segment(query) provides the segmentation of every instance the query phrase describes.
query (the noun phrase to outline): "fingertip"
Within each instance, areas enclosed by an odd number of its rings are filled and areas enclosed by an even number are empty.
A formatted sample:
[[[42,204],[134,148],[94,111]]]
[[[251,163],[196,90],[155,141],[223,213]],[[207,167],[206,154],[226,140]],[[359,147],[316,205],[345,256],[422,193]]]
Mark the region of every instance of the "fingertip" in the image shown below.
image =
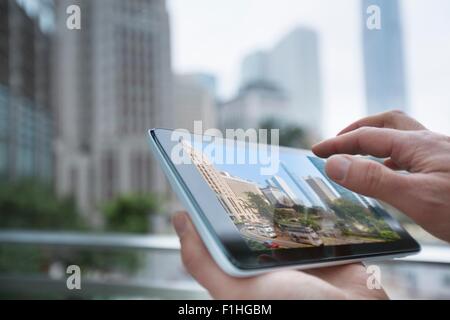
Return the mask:
[[[319,143],[318,143],[312,146],[312,152],[317,156],[321,158],[326,158],[328,155],[326,151],[327,149],[326,144],[325,146],[326,141],[324,141]]]
[[[346,179],[344,178],[346,177],[352,162],[350,158],[348,156],[342,155],[332,155],[327,161],[326,168],[326,172],[329,177],[333,180],[337,182],[341,182]]]

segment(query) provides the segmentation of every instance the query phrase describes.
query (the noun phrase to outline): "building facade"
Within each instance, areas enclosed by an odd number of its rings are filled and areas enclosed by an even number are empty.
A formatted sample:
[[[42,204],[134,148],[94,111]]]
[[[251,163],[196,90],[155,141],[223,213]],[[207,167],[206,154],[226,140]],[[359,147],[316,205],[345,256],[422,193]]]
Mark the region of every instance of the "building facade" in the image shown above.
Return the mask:
[[[52,150],[53,128],[53,112],[51,104],[50,85],[50,56],[51,39],[50,34],[42,30],[36,17],[29,15],[23,7],[13,0],[0,1],[0,176],[9,180],[33,177],[51,184],[53,176],[53,154]]]
[[[294,206],[294,202],[281,190],[277,188],[270,186],[267,187],[262,189],[262,191],[265,196],[273,206],[278,207],[287,208],[285,207],[290,208]]]
[[[282,123],[288,122],[289,113],[288,112],[288,100],[285,94],[278,88],[267,82],[254,82],[241,89],[239,93],[235,98],[220,105],[220,122],[222,130],[231,129],[240,129],[259,128],[265,121],[272,120],[276,120]]]
[[[322,173],[323,177],[331,184],[335,192],[342,198],[352,202],[358,205],[361,205],[368,208],[368,200],[363,197],[358,195],[347,189],[341,186],[330,179],[329,179],[325,169],[326,163],[324,160],[316,157],[308,157],[309,161],[313,164],[318,171]]]
[[[160,170],[149,153],[145,132],[152,127],[174,127],[173,119],[171,59],[169,19],[165,0],[124,1],[118,0],[62,0],[56,2],[56,55],[55,59],[56,91],[58,133],[56,147],[57,171],[57,188],[61,194],[73,194],[79,207],[87,214],[94,213],[99,204],[120,194],[132,192],[167,192],[167,185]],[[66,7],[75,3],[81,7],[81,30],[70,30],[66,28]]]
[[[306,179],[305,177],[305,182],[310,186],[322,201],[323,202],[327,204],[332,203],[333,201],[338,199],[338,197],[333,191],[325,182],[324,180],[318,177],[307,177]]]
[[[318,207],[327,208],[326,203],[324,203],[306,182],[300,177],[296,174],[291,171],[282,161],[281,163],[281,167],[286,173],[295,185],[302,197],[305,201],[303,202],[308,206],[314,207]]]
[[[216,103],[214,77],[204,74],[184,74],[182,75],[175,75],[174,80],[174,102],[176,111],[176,121],[175,128],[186,129],[193,132],[194,128],[194,121],[202,121],[202,127],[204,131],[211,128],[217,128],[217,108]]]
[[[281,190],[291,199],[294,204],[299,205],[303,205],[302,201],[289,186],[285,180],[282,177],[278,176],[274,176],[269,179],[267,179],[267,182],[269,186],[280,189]]]
[[[206,182],[217,196],[218,199],[230,217],[234,222],[238,221],[243,222],[259,222],[260,218],[258,213],[254,209],[249,207],[245,202],[246,192],[257,192],[255,185],[251,186],[248,182],[240,179],[231,177],[229,174],[219,172],[205,155],[194,149],[187,141],[182,141],[183,145],[183,149],[188,155]]]
[[[293,123],[301,126],[313,134],[320,134],[322,122],[323,105],[322,98],[322,88],[319,38],[316,30],[300,27],[295,29],[283,38],[271,49],[265,52],[259,51],[251,54],[244,59],[241,69],[241,88],[245,88],[253,83],[270,83],[284,93],[286,100],[286,109],[282,112],[287,116],[283,118],[289,123]]]
[[[363,42],[364,62],[367,111],[369,115],[383,112],[391,109],[408,110],[407,90],[405,68],[404,45],[400,4],[398,0],[362,0],[361,5],[363,36]],[[381,29],[370,30],[366,24],[368,17],[367,8],[373,5],[380,7],[381,21]]]

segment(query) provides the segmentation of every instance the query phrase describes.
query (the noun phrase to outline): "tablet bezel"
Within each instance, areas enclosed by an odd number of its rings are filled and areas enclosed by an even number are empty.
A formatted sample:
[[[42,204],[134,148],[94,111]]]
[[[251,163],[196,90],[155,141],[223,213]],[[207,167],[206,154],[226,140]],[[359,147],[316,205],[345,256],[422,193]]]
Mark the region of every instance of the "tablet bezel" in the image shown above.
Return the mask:
[[[154,129],[149,132],[152,138],[159,148],[165,160],[188,196],[192,204],[196,209],[206,227],[230,262],[239,269],[247,271],[278,267],[299,266],[324,263],[337,262],[348,260],[360,260],[384,256],[401,255],[415,253],[420,250],[420,246],[400,225],[392,216],[384,205],[382,207],[386,214],[386,220],[393,230],[398,233],[401,239],[395,241],[375,243],[352,244],[294,249],[282,249],[258,251],[251,250],[217,198],[206,182],[193,164],[174,164],[170,158],[171,150],[179,143],[171,138],[173,130],[163,129]],[[280,152],[294,152],[306,155],[313,155],[310,151],[290,148],[280,147]]]

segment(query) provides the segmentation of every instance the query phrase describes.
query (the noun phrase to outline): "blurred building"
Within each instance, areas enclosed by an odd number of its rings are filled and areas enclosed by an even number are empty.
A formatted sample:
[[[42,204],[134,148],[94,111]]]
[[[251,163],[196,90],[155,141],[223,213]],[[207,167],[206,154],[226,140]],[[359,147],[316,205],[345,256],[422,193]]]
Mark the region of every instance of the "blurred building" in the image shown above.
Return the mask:
[[[326,164],[325,160],[315,157],[308,157],[309,160],[314,166],[331,185],[336,193],[342,198],[352,202],[358,205],[361,205],[365,207],[369,207],[369,200],[364,198],[363,196],[358,195],[336,183],[327,176],[326,169]]]
[[[174,80],[174,101],[176,112],[176,119],[175,128],[181,128],[193,131],[194,127],[194,121],[202,121],[203,130],[217,127],[217,115],[216,98],[215,77],[205,74],[185,74],[183,75],[175,75]]]
[[[367,101],[367,110],[368,114],[374,114],[393,109],[407,110],[408,107],[405,68],[403,35],[402,28],[402,19],[400,9],[400,5],[398,0],[362,0],[363,41],[366,97]],[[377,5],[381,10],[381,30],[369,30],[366,25],[367,17],[368,19],[367,8],[372,5]]]
[[[274,119],[283,123],[288,121],[288,100],[283,92],[270,82],[253,82],[242,88],[235,98],[220,105],[219,109],[220,117],[220,124],[222,129],[245,128],[243,129],[254,128],[259,128],[263,122]]]
[[[254,83],[269,83],[280,90],[285,96],[286,107],[275,112],[274,116],[282,117],[290,122],[301,126],[314,134],[320,134],[322,122],[322,109],[323,111],[321,80],[320,55],[319,39],[316,31],[300,26],[281,39],[275,47],[267,51],[259,51],[248,56],[244,59],[241,69],[241,88],[245,88]],[[223,112],[228,112],[224,107]]]
[[[276,207],[286,207],[290,208],[294,206],[294,203],[288,195],[287,195],[281,190],[277,188],[271,186],[267,186],[261,190],[265,196],[272,205]]]
[[[57,187],[61,194],[74,194],[79,207],[86,213],[90,213],[104,201],[122,193],[135,192],[165,192],[167,187],[162,174],[150,154],[146,139],[146,130],[153,127],[174,127],[174,117],[171,100],[172,81],[169,19],[165,0],[124,1],[120,0],[61,0],[56,2],[56,49],[55,66],[58,113],[58,137],[56,146],[57,164]],[[81,9],[81,30],[70,30],[66,28],[66,7],[73,4],[79,5]]]
[[[297,174],[293,172],[281,161],[281,167],[286,173],[298,189],[299,193],[302,197],[302,199],[307,201],[308,203],[303,202],[308,206],[326,208],[326,204],[322,202],[322,201],[311,187]]]
[[[303,205],[303,202],[299,199],[295,193],[282,177],[278,176],[274,176],[269,179],[266,180],[266,181],[270,187],[277,188],[284,192],[293,202],[294,204],[299,205]]]
[[[15,179],[25,177],[33,177],[50,182],[53,174],[52,169],[53,165],[52,144],[53,133],[52,112],[50,94],[50,35],[41,29],[37,18],[29,15],[23,7],[13,0],[0,1],[0,175],[9,179]]]
[[[305,181],[314,191],[323,202],[328,204],[339,198],[337,196],[330,187],[326,184],[324,180],[318,177],[306,177]]]

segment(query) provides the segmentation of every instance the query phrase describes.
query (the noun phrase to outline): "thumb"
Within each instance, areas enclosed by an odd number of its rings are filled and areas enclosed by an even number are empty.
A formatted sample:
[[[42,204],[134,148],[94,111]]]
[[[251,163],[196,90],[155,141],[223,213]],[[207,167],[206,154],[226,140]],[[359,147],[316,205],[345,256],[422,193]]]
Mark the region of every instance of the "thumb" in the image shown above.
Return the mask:
[[[374,161],[353,156],[343,155],[336,155],[329,158],[327,162],[326,169],[327,174],[332,180],[346,188],[358,193],[384,201],[394,206],[403,202],[402,197],[406,196],[402,190],[407,190],[408,176],[394,171],[379,163]]]

